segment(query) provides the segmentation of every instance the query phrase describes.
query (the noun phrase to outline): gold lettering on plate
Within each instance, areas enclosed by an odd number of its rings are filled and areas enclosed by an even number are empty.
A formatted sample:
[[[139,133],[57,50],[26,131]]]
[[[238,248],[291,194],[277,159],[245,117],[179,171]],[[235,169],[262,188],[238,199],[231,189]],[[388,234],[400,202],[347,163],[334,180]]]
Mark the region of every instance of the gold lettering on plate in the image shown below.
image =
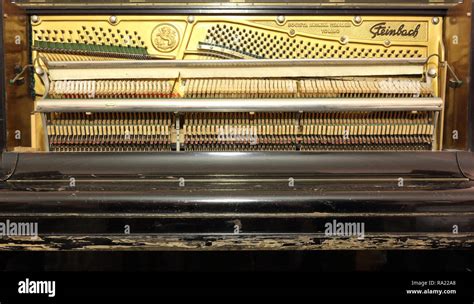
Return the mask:
[[[350,21],[329,21],[325,22],[317,21],[290,21],[281,27],[294,30],[297,32],[315,35],[328,36],[333,36],[337,38],[343,35],[350,37],[351,39],[372,40],[382,41],[388,38],[393,41],[427,41],[428,27],[426,22],[422,21],[418,22],[412,21],[394,21],[390,22],[382,21],[364,21],[361,25],[356,26]],[[259,22],[260,24],[271,25],[271,23]]]

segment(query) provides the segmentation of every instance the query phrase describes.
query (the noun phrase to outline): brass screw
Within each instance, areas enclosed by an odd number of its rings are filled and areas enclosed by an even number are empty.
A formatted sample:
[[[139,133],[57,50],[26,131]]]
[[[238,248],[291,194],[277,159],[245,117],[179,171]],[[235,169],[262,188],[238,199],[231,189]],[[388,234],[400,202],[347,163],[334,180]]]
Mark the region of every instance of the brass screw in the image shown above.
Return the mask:
[[[360,25],[362,22],[362,17],[360,16],[356,16],[353,18],[353,22],[357,25]]]
[[[43,75],[44,74],[44,70],[40,67],[36,67],[35,69],[35,73],[39,75]]]
[[[110,16],[109,18],[109,22],[112,24],[116,24],[118,22],[118,18],[115,16]]]
[[[437,77],[437,72],[435,68],[430,68],[427,73],[428,76],[432,78],[433,78]]]

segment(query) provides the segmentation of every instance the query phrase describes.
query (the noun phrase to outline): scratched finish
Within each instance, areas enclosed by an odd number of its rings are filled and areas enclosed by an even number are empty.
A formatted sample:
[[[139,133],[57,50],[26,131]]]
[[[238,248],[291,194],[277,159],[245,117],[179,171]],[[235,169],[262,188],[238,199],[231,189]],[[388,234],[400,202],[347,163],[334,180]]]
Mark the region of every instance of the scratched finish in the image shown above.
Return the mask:
[[[48,251],[65,250],[73,251],[88,250],[106,251],[111,250],[199,250],[344,250],[349,249],[353,250],[374,249],[380,250],[397,249],[463,249],[472,249],[474,244],[474,234],[459,234],[455,236],[451,234],[432,234],[428,236],[414,234],[398,235],[378,234],[368,235],[362,241],[355,238],[327,238],[320,234],[299,236],[283,235],[241,235],[205,236],[201,235],[193,236],[151,236],[142,235],[126,237],[120,236],[52,236],[32,238],[28,237],[13,237],[0,239],[0,250],[11,250]]]

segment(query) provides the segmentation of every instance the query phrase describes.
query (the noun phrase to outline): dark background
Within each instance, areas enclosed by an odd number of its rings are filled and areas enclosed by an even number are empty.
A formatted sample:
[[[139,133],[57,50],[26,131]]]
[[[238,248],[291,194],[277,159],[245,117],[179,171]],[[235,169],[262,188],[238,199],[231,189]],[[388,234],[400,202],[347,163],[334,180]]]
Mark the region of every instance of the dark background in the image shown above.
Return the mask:
[[[396,251],[365,251],[237,251],[223,252],[215,251],[211,252],[195,251],[175,252],[171,251],[157,252],[144,251],[136,252],[26,252],[6,252],[0,253],[0,271],[217,271],[221,272],[238,271],[321,271],[329,272],[336,271],[385,271],[404,272],[409,271],[432,272],[474,272],[474,254],[471,250],[421,251],[402,250]]]
[[[71,303],[75,301],[103,300],[110,298],[131,301],[135,298],[154,298],[188,296],[194,297],[225,296],[270,296],[294,298],[298,296],[313,297],[341,297],[359,298],[355,302],[368,303],[367,298],[380,302],[379,296],[405,304],[407,300],[419,303],[474,303],[474,256],[470,250],[430,251],[290,251],[172,252],[19,252],[0,252],[0,300],[3,303],[50,303]],[[424,289],[412,285],[413,280],[419,281],[438,280],[456,280],[456,286],[437,286],[432,289],[456,290],[457,296],[406,295],[406,289]],[[18,295],[18,281],[27,279],[39,281],[50,280],[56,281],[56,297],[50,299],[45,295]]]

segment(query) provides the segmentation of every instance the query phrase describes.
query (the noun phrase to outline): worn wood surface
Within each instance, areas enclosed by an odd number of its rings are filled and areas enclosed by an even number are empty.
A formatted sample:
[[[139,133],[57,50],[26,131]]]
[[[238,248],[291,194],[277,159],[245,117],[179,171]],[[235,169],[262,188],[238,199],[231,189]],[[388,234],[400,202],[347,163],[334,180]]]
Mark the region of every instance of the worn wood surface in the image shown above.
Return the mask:
[[[87,236],[83,235],[67,236],[63,235],[31,237],[6,237],[0,238],[0,250],[25,250],[38,251],[75,250],[96,250],[100,251],[109,250],[342,250],[349,249],[353,250],[372,249],[388,250],[393,249],[472,249],[474,244],[474,234],[443,234],[435,233],[426,235],[408,234],[402,235],[376,234],[366,235],[362,241],[356,238],[333,238],[318,234],[292,235],[187,235],[130,235],[126,236],[110,235]]]

